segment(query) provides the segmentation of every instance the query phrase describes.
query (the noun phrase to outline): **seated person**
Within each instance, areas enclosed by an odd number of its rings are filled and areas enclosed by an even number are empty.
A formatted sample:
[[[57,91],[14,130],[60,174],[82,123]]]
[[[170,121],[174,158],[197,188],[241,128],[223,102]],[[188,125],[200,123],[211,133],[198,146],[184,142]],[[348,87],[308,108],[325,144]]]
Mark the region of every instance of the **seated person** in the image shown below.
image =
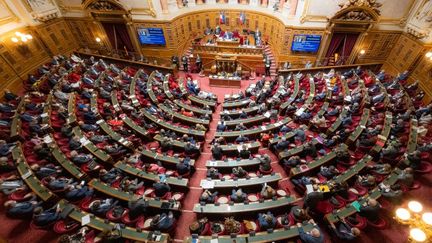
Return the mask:
[[[287,141],[286,137],[282,137],[280,141],[275,145],[274,144],[274,149],[277,151],[282,151],[286,149],[288,149],[290,143],[288,142],[290,141]]]
[[[237,190],[233,189],[232,192],[231,196],[230,194],[231,201],[232,201],[236,203],[240,203],[244,202],[247,198],[247,194],[243,192],[241,188],[240,188]]]
[[[412,186],[414,182],[413,169],[409,167],[407,168],[405,168],[398,176],[398,182],[403,185],[407,187],[412,187]]]
[[[247,171],[246,171],[241,167],[235,167],[232,169],[232,173],[235,177],[240,178],[242,178],[246,176],[248,174]]]
[[[260,193],[261,197],[265,199],[270,199],[274,197],[275,195],[276,197],[276,191],[272,187],[268,185],[264,185]]]
[[[311,156],[312,158],[316,158],[317,156],[317,149],[314,143],[312,142],[306,142],[308,143],[304,144],[302,154],[305,156]]]
[[[251,152],[249,151],[247,146],[245,145],[243,145],[242,148],[239,153],[240,158],[244,159],[248,159],[251,155]]]
[[[166,195],[171,190],[170,186],[166,183],[159,180],[153,184],[154,192],[156,197],[162,197]]]
[[[60,166],[56,166],[53,164],[48,164],[44,166],[40,166],[39,164],[35,164],[31,165],[31,168],[35,173],[38,178],[45,178],[45,177],[54,175],[59,174],[63,171],[62,170]]]
[[[247,127],[242,123],[238,124],[235,128],[234,131],[240,131],[247,130]]]
[[[99,200],[94,200],[94,201],[90,203],[89,207],[91,212],[98,215],[105,215],[107,211],[108,211],[113,207],[117,205],[118,201],[114,200],[115,199],[107,198],[109,199]]]
[[[304,203],[303,208],[307,209],[307,210],[315,212],[317,204],[323,200],[324,198],[323,192],[319,191],[317,191],[317,186],[315,185],[313,185],[315,191],[309,193],[305,195],[304,199]]]
[[[148,204],[147,200],[143,197],[141,198],[135,198],[129,201],[128,203],[129,213],[129,217],[132,221],[136,219],[140,216],[144,214],[147,210]]]
[[[227,125],[226,127],[225,122],[221,121],[219,121],[217,127],[217,132],[223,132],[227,130]]]
[[[333,178],[335,175],[339,174],[339,172],[335,166],[331,165],[329,167],[325,166],[321,166],[320,170],[320,174],[326,178],[329,179]]]
[[[47,176],[48,187],[52,190],[65,190],[68,186],[72,184],[73,180],[74,179],[63,178],[65,177],[57,178],[56,178],[52,176],[48,177]]]
[[[213,204],[215,203],[215,200],[218,193],[217,191],[213,193],[212,194],[209,190],[205,190],[200,197],[200,202],[203,202]]]
[[[301,223],[298,223],[297,225],[299,232],[299,236],[302,242],[305,243],[324,243],[324,237],[322,233],[321,234],[320,229],[316,223],[312,220],[310,220],[309,223],[313,224],[313,228],[314,227],[310,232],[305,232],[303,228]]]
[[[176,164],[176,168],[177,172],[180,176],[185,175],[189,173],[191,169],[191,167],[188,161],[185,161],[183,158],[178,161],[180,162]]]
[[[44,227],[49,225],[53,223],[59,219],[59,214],[61,210],[56,206],[54,206],[54,207],[44,211],[42,207],[38,207],[34,209],[33,216],[33,221],[36,226]]]
[[[42,203],[38,203],[35,199],[35,198],[27,201],[23,201],[19,202],[11,200],[5,202],[4,205],[5,208],[9,217],[19,218],[22,217],[27,217],[33,215],[33,210],[37,207]]]
[[[65,194],[65,199],[69,200],[67,201],[75,202],[82,199],[86,197],[89,197],[93,195],[93,189],[86,186],[76,185],[71,185],[67,187]]]
[[[404,193],[400,190],[395,188],[398,186],[389,186],[382,183],[382,184],[379,185],[379,187],[381,191],[382,196],[390,201],[391,203],[396,205],[401,203],[402,198],[402,194]]]
[[[262,213],[261,212],[258,216],[258,220],[260,227],[261,230],[265,231],[268,229],[273,229],[276,225],[277,220],[276,219],[271,212],[267,212],[266,214]]]
[[[299,156],[295,155],[296,156],[292,156],[288,158],[285,158],[283,161],[284,166],[287,167],[295,167],[300,164],[301,161]]]
[[[190,233],[193,234],[201,235],[203,232],[205,228],[205,226],[208,222],[208,220],[205,216],[204,218],[199,219],[191,224],[189,227]]]
[[[371,175],[365,176],[360,176],[359,174],[358,179],[358,181],[361,186],[366,187],[371,187],[369,188],[375,187],[376,183],[376,179],[375,177]]]
[[[392,172],[392,168],[390,164],[386,163],[387,164],[376,164],[371,167],[374,172],[378,174],[385,175],[387,175],[391,173]]]
[[[207,170],[207,177],[213,179],[219,179],[221,175],[217,169],[212,167],[211,168]]]
[[[409,165],[412,169],[416,170],[420,169],[421,163],[420,151],[417,150],[415,151],[405,155],[406,159],[409,163]]]
[[[340,240],[347,241],[352,241],[358,238],[361,233],[359,229],[355,227],[352,227],[346,223],[344,219],[342,219],[338,225],[339,226],[335,226],[332,222],[331,225],[331,227],[333,231]]]
[[[172,229],[171,228],[175,222],[175,219],[172,212],[171,210],[168,214],[165,213],[159,214],[153,217],[151,222],[151,226],[153,230],[166,231],[170,229]]]
[[[369,199],[366,204],[362,205],[360,208],[359,214],[363,217],[368,218],[366,219],[372,222],[377,222],[379,219],[379,212],[381,207],[375,199]]]
[[[235,142],[239,144],[241,143],[245,143],[249,141],[249,139],[241,134],[236,138]]]
[[[119,170],[115,168],[113,168],[109,171],[105,170],[106,169],[101,169],[99,172],[99,179],[104,182],[110,184],[117,180],[121,178],[121,174]]]
[[[186,142],[185,146],[184,147],[185,153],[187,156],[196,155],[194,154],[199,154],[200,152],[199,147],[198,147],[190,142]]]
[[[219,144],[214,144],[211,150],[213,157],[216,160],[221,160],[223,155],[223,151],[221,147],[220,148]]]
[[[260,170],[263,171],[268,171],[272,170],[271,163],[271,159],[269,155],[267,154],[264,155],[260,157],[258,157],[258,158],[260,162]]]
[[[291,213],[296,221],[297,222],[302,222],[310,219],[310,217],[305,209],[303,209],[299,206],[293,206],[290,211],[290,215]]]

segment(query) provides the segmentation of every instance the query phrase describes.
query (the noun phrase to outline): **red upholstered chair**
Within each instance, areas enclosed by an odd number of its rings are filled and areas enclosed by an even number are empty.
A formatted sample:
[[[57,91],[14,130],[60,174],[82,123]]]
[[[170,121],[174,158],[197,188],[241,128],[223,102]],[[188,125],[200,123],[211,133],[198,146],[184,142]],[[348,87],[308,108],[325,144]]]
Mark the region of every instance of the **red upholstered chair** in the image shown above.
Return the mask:
[[[211,235],[211,231],[210,226],[211,226],[209,222],[208,222],[204,225],[204,229],[202,231],[200,235],[205,236]]]
[[[327,200],[323,200],[325,201],[321,201],[317,204],[316,209],[320,214],[324,214],[324,215],[332,212],[334,208],[332,204]]]
[[[386,220],[381,217],[380,216],[377,222],[372,222],[368,220],[367,221],[367,225],[377,229],[380,229],[381,230],[386,228],[388,223],[387,222]]]
[[[45,226],[39,226],[35,224],[33,220],[30,223],[30,228],[34,230],[50,230],[53,226],[56,223],[54,222],[53,222]]]
[[[85,235],[85,243],[94,243],[95,241],[94,242],[96,235],[96,234],[94,230],[91,230],[90,232]]]
[[[432,166],[431,164],[427,162],[421,161],[420,168],[414,171],[417,173],[422,174],[427,174],[431,172],[432,172]]]
[[[29,192],[26,190],[18,190],[14,192],[8,196],[8,199],[11,200],[18,201],[22,201],[26,199],[24,198]]]
[[[339,205],[331,204],[337,209],[338,209],[342,208],[346,206],[346,200],[344,199],[340,196],[336,196],[335,198],[339,203]]]
[[[366,194],[368,191],[368,189],[364,187],[357,184],[355,184],[353,188],[354,189],[358,192],[356,193],[358,196],[362,196]]]
[[[92,197],[88,197],[84,198],[81,202],[80,205],[79,205],[81,209],[85,211],[89,211],[90,207],[89,207],[91,202],[93,201],[97,199],[95,199],[93,200]]]
[[[350,218],[346,218],[346,223],[352,227],[355,227],[361,230],[365,229],[367,225],[367,221],[366,218],[359,216],[361,215],[356,214],[355,220],[351,220]]]
[[[344,200],[348,203],[348,202],[350,203],[357,200],[358,198],[358,196],[354,193],[353,192],[348,190],[348,196],[349,197],[345,198],[341,196],[336,196],[342,198]]]
[[[59,220],[54,224],[53,229],[56,233],[60,234],[64,234],[69,233],[77,229],[80,225],[78,222],[69,222],[65,220]]]
[[[286,226],[291,226],[295,224],[295,221],[293,217],[290,217],[290,215],[288,215],[288,224],[282,224],[282,217],[284,216],[280,215],[276,217],[277,221],[277,226],[275,227],[280,228]]]
[[[122,215],[117,217],[116,217],[113,215],[114,207],[112,208],[111,209],[107,211],[106,216],[106,218],[113,222],[117,222],[121,221],[122,217]]]
[[[121,221],[125,224],[129,226],[136,225],[136,223],[140,220],[142,220],[139,218],[144,218],[144,216],[140,216],[133,220],[132,221],[129,217],[129,209],[125,209],[125,210],[122,215],[121,217]]]

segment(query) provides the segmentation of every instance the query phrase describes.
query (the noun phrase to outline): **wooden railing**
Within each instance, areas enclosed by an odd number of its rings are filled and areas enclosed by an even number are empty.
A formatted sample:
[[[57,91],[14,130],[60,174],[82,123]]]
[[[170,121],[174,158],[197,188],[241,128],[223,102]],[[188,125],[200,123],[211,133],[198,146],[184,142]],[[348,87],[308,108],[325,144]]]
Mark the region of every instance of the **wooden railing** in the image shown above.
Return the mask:
[[[347,70],[361,66],[362,68],[366,68],[371,70],[375,72],[379,70],[383,64],[384,63],[367,63],[365,64],[354,64],[350,65],[330,66],[326,66],[307,68],[296,68],[285,70],[278,70],[278,74],[281,75],[285,75],[292,72],[296,72],[311,71],[311,72],[316,71],[327,71],[331,69],[335,69],[337,71],[343,70]]]

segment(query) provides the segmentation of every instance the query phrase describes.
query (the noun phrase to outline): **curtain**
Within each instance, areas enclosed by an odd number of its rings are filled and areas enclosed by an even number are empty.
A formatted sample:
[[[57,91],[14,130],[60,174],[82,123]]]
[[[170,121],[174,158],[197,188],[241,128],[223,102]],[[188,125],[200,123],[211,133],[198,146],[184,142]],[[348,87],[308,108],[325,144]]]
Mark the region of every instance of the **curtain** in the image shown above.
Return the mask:
[[[334,55],[337,51],[340,46],[344,44],[343,43],[345,38],[345,34],[343,33],[334,33],[331,41],[326,55],[326,59],[328,59],[330,57],[334,56]]]
[[[343,46],[342,53],[343,53],[342,55],[347,57],[350,56],[351,52],[353,49],[359,35],[360,34],[346,34],[345,41],[345,45]]]
[[[134,50],[132,43],[127,30],[125,24],[113,23],[102,23],[102,24],[109,39],[114,49],[123,50],[126,48],[127,51],[129,51],[133,52]]]

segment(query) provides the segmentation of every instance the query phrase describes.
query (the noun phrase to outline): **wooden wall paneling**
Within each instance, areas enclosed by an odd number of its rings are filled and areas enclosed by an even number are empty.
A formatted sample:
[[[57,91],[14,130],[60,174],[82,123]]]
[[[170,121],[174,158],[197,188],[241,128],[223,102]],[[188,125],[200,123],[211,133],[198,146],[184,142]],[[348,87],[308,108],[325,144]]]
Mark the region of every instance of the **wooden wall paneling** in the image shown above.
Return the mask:
[[[96,42],[95,39],[97,37],[104,38],[105,34],[98,28],[97,24],[93,22],[93,20],[86,18],[87,19],[77,18],[67,18],[66,21],[70,29],[77,40],[77,44],[81,47],[87,47],[91,49],[98,49],[102,46]]]
[[[372,31],[367,33],[362,42],[358,44],[356,48],[359,50],[365,50],[365,54],[357,59],[356,63],[363,63],[378,62],[385,61],[396,44],[398,40],[401,35],[401,32]]]
[[[58,19],[47,24],[37,26],[34,28],[38,35],[38,37],[42,39],[53,55],[63,54],[68,53],[79,48],[78,42],[71,31],[69,31],[69,27],[66,22],[62,19]]]

